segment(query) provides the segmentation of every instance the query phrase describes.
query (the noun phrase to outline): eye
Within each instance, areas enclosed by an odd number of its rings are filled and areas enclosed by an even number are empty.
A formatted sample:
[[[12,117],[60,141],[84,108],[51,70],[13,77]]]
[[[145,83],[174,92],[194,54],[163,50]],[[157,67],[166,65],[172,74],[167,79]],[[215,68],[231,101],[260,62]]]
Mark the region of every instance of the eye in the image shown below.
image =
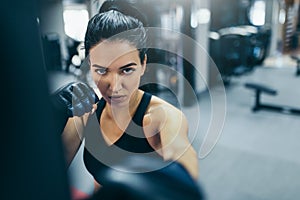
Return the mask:
[[[95,72],[100,75],[103,75],[107,73],[107,69],[103,69],[99,68],[94,70],[96,71]]]
[[[126,68],[122,70],[122,74],[123,73],[127,75],[132,73],[136,70],[132,68]]]

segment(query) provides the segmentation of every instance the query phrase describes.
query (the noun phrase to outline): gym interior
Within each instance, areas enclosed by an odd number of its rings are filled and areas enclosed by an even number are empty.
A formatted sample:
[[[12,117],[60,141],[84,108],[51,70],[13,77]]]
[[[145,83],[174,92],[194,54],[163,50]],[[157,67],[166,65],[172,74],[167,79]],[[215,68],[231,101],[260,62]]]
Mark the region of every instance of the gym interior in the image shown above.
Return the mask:
[[[123,0],[135,4],[148,19],[149,33],[154,33],[153,43],[147,54],[148,58],[148,78],[144,80],[145,89],[167,101],[182,110],[188,119],[189,127],[189,138],[198,155],[199,163],[199,184],[207,200],[294,200],[299,198],[300,178],[300,136],[299,132],[300,120],[300,45],[300,0]],[[83,47],[84,35],[88,20],[96,13],[104,0],[44,0],[8,1],[1,3],[4,7],[1,16],[4,26],[2,31],[4,44],[2,52],[3,62],[2,85],[4,90],[1,100],[4,114],[2,149],[4,159],[1,163],[3,199],[82,199],[91,197],[94,189],[94,180],[84,167],[81,148],[69,167],[65,170],[62,145],[55,133],[55,124],[51,121],[48,95],[64,84],[74,81],[84,81],[89,82]]]

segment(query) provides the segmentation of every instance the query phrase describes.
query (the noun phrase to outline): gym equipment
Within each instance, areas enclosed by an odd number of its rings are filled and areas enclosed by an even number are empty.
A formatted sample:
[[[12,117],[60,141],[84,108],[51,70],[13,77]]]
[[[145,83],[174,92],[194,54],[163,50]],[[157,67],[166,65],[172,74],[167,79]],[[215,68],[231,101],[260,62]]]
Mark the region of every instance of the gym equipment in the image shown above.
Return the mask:
[[[299,76],[300,76],[300,57],[293,55],[291,55],[291,58],[297,62],[296,69],[296,74],[294,75]]]
[[[52,96],[52,100],[55,106],[59,109],[63,110],[68,117],[79,116],[81,116],[86,113],[91,111],[93,107],[93,103],[94,104],[99,101],[99,99],[91,87],[84,83],[80,82],[72,82],[62,87],[55,92]]]
[[[57,130],[50,104],[47,81],[41,45],[40,34],[37,19],[37,4],[42,1],[29,0],[27,1],[17,0],[15,1],[5,0],[1,2],[3,11],[0,13],[2,20],[2,24],[5,28],[0,32],[3,38],[2,43],[6,48],[1,51],[1,63],[3,67],[1,75],[2,95],[1,101],[2,111],[5,117],[1,123],[2,143],[0,148],[3,155],[0,168],[1,178],[1,199],[20,200],[20,199],[43,200],[66,200],[70,199],[68,180],[65,161],[60,137],[56,134]]]
[[[79,54],[78,50],[77,50],[80,44],[80,41],[78,41],[70,37],[67,37],[66,41],[68,53],[68,58],[66,60],[66,67],[65,71],[68,73],[71,71],[69,71],[71,64],[72,66],[72,61],[73,57]],[[80,66],[76,66],[77,68]]]
[[[268,86],[260,84],[254,83],[246,83],[245,86],[246,88],[254,90],[256,95],[254,108],[253,106],[252,111],[267,110],[280,112],[284,113],[300,115],[300,109],[282,105],[277,105],[266,103],[262,103],[260,99],[260,97],[262,93],[274,96],[277,95],[277,91],[273,89]]]
[[[47,33],[49,34],[45,34],[42,38],[42,45],[44,54],[44,58],[46,67],[47,70],[52,71],[61,71],[62,69],[62,59],[61,44],[60,40],[59,35],[58,33]]]
[[[222,79],[225,84],[229,84],[231,77],[236,76],[240,76],[249,72],[253,71],[257,66],[261,65],[265,58],[269,47],[271,33],[269,29],[258,28],[250,25],[241,26],[227,27],[214,31],[210,33],[210,54],[221,74]]]
[[[81,116],[86,113],[91,112],[94,104],[99,101],[99,99],[91,87],[84,83],[80,82],[72,82],[60,88],[55,92],[50,97],[54,111],[56,116],[57,124],[59,124],[59,130],[63,130],[67,122],[68,118],[75,116]]]
[[[90,200],[112,200],[122,199],[127,200],[170,200],[168,199],[176,200],[180,200],[184,199],[189,200],[204,200],[204,194],[200,187],[190,176],[182,166],[182,165],[176,162],[170,162],[166,164],[164,168],[157,170],[153,170],[160,166],[165,165],[161,159],[153,157],[148,157],[144,155],[135,155],[129,157],[109,168],[105,172],[101,172],[101,176],[108,180],[103,186]],[[141,173],[140,171],[150,171]]]

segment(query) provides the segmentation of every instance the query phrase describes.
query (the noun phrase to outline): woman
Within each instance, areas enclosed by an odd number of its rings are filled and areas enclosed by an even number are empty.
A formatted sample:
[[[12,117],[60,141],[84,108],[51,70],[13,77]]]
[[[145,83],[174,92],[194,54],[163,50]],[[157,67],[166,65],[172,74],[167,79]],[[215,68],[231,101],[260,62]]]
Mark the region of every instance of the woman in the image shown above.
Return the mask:
[[[188,139],[188,123],[183,113],[172,105],[161,99],[139,89],[140,81],[145,72],[147,60],[146,49],[146,31],[142,23],[136,16],[140,15],[133,7],[114,1],[106,1],[102,6],[99,13],[94,16],[89,22],[85,38],[85,49],[90,68],[92,78],[101,94],[102,98],[94,104],[94,96],[89,87],[81,83],[73,83],[59,90],[57,94],[69,107],[69,116],[77,116],[69,118],[62,135],[66,148],[66,154],[69,164],[77,151],[84,136],[85,140],[84,162],[87,168],[99,184],[106,185],[101,170],[133,154],[157,155],[165,161],[174,161],[182,167],[193,180],[198,180],[198,161],[197,156]]]

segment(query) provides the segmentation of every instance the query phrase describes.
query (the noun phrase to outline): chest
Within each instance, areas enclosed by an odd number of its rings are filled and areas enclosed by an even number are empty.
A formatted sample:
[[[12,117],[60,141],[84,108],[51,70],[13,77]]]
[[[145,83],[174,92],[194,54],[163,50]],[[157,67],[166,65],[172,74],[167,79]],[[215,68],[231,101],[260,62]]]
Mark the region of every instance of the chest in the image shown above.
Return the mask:
[[[101,117],[100,122],[100,127],[101,133],[107,144],[110,145],[114,144],[120,140],[126,138],[126,140],[142,141],[142,139],[146,140],[150,145],[151,147],[155,149],[159,149],[161,145],[160,144],[160,134],[157,130],[157,125],[153,123],[151,123],[152,121],[150,116],[146,114],[140,123],[134,121],[130,118],[121,120],[114,120],[103,117]],[[137,138],[138,139],[133,139],[133,138]],[[123,135],[126,134],[125,136]]]

